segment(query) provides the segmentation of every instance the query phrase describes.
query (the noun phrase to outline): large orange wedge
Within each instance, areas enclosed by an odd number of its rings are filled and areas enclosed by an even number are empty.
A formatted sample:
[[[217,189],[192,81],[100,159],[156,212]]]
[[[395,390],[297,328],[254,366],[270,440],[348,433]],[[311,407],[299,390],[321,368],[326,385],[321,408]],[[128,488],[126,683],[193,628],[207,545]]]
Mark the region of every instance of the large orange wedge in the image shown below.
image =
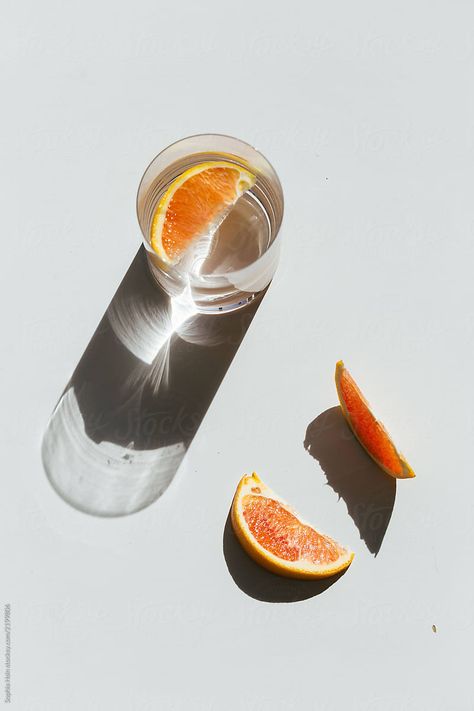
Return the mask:
[[[396,478],[414,478],[415,474],[402,454],[398,451],[384,426],[373,414],[367,401],[342,361],[336,363],[335,380],[340,403],[344,416],[358,440],[367,452],[383,471]]]
[[[161,198],[154,213],[151,229],[151,246],[165,263],[176,264],[195,239],[213,231],[217,227],[240,196],[255,184],[255,175],[233,163],[224,160],[205,162],[195,165],[184,172],[171,183]]]
[[[329,537],[317,531],[309,524],[304,522],[295,511],[254,474],[242,477],[235,494],[231,511],[232,526],[243,548],[257,563],[275,573],[286,577],[310,579],[329,577],[346,569],[352,561],[354,554]]]

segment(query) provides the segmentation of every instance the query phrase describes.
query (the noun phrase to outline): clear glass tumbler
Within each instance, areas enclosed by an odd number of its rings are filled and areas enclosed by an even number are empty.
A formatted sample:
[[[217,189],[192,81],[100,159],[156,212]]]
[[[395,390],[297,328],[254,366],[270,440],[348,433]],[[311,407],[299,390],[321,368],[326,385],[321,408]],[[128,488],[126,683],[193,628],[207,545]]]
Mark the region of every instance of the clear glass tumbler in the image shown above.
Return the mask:
[[[284,205],[282,188],[276,172],[264,156],[247,143],[229,136],[214,134],[202,134],[183,139],[169,146],[154,158],[144,173],[137,194],[137,212],[151,273],[160,286],[173,298],[188,289],[196,310],[205,313],[227,312],[243,307],[268,286],[273,277],[278,263],[280,244],[279,232],[283,216]],[[151,247],[150,236],[153,217],[160,199],[173,180],[193,166],[201,162],[221,160],[233,163],[255,174],[256,180],[252,188],[241,196],[208,241],[200,241],[191,256],[174,265],[166,264]]]

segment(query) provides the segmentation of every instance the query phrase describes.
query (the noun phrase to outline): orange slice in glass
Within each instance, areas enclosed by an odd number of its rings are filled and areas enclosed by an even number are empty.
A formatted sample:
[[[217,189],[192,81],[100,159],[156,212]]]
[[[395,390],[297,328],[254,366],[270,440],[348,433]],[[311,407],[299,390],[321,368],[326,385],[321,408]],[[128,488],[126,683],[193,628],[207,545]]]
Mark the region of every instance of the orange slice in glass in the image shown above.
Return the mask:
[[[171,183],[160,200],[154,214],[151,229],[151,246],[165,263],[176,264],[194,240],[215,230],[241,195],[255,184],[255,175],[237,165],[227,161],[210,161],[198,164],[188,169]]]
[[[396,478],[414,478],[415,474],[403,456],[397,449],[387,431],[381,422],[376,419],[371,410],[367,401],[344,365],[343,361],[339,361],[336,365],[335,380],[340,403],[344,415],[353,432],[363,447],[376,463],[388,474]]]
[[[257,563],[273,572],[283,576],[294,578],[323,578],[331,576],[346,569],[352,561],[354,554],[329,537],[316,530],[309,524],[304,522],[295,511],[261,481],[257,474],[242,477],[235,494],[231,511],[231,518],[234,531],[243,548]]]

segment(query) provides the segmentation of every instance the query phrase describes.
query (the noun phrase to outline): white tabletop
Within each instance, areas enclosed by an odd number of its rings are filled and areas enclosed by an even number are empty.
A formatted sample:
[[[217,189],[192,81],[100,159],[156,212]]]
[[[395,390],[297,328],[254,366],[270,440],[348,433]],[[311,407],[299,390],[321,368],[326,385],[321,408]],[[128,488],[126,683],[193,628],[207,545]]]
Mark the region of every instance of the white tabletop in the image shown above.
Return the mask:
[[[470,658],[474,628],[472,553],[474,482],[471,451],[474,415],[468,378],[474,350],[472,311],[474,106],[472,101],[474,9],[467,3],[304,3],[241,2],[232,9],[217,2],[25,2],[4,4],[0,46],[4,72],[2,126],[3,317],[2,386],[1,602],[11,605],[11,701],[20,711],[191,711],[316,709],[320,711],[466,711],[474,708]],[[257,146],[277,168],[285,191],[284,245],[280,267],[172,483],[160,499],[139,513],[109,520],[73,510],[52,489],[43,471],[39,449],[48,418],[138,249],[140,238],[133,205],[138,182],[150,158],[175,139],[199,132],[231,133]],[[223,530],[238,478],[253,470],[319,528],[356,551],[349,571],[327,589],[313,590],[259,576]],[[343,357],[418,475],[413,479],[377,489],[367,458],[340,428],[332,369]],[[382,541],[373,517],[386,516],[394,507]],[[323,437],[328,421],[335,446]]]

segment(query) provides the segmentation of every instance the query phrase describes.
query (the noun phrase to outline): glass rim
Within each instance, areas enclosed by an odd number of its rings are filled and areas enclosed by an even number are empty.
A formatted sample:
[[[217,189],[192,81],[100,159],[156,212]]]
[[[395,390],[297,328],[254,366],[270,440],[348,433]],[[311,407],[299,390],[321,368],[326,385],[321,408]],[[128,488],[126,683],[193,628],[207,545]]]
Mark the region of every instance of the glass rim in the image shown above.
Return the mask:
[[[140,217],[139,202],[143,183],[148,172],[154,162],[167,151],[177,145],[193,139],[202,138],[219,138],[228,139],[239,143],[256,152],[267,163],[277,182],[278,191],[280,195],[281,203],[281,215],[275,238],[276,239],[282,224],[284,215],[284,195],[282,186],[277,172],[272,164],[260,150],[248,142],[229,134],[221,133],[197,133],[176,140],[166,146],[153,157],[146,167],[139,182],[135,203],[136,216],[144,239],[147,241],[147,237],[143,233]]]

